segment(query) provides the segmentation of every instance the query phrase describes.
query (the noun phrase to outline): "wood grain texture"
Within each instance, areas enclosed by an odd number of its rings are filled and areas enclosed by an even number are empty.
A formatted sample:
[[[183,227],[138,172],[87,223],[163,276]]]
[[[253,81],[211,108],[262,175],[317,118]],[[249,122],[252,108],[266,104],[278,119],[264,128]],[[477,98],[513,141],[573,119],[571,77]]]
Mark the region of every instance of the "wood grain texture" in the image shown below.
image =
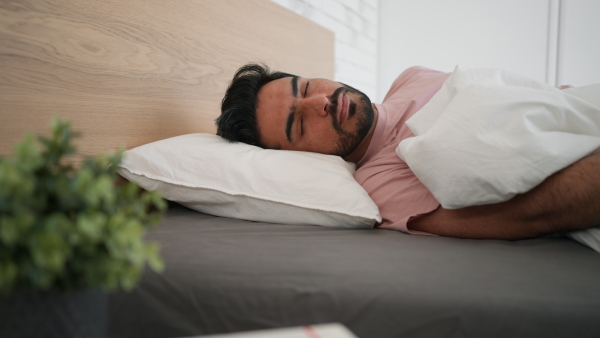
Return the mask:
[[[0,156],[9,153],[16,142],[27,132],[47,133],[52,115],[71,120],[74,128],[84,133],[76,144],[82,153],[89,154],[114,150],[121,146],[128,148],[177,135],[199,132],[215,133],[214,119],[219,115],[220,101],[235,69],[248,62],[265,62],[273,68],[311,77],[333,77],[333,33],[268,0],[181,0],[175,1],[153,0],[0,0]]]

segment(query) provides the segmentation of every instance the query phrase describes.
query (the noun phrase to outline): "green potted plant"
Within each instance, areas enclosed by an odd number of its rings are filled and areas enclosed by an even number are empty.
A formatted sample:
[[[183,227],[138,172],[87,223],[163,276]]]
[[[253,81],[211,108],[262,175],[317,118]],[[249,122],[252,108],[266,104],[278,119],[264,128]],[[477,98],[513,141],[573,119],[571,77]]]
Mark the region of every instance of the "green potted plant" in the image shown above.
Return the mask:
[[[130,290],[136,285],[146,265],[159,272],[163,267],[157,244],[146,242],[143,237],[146,231],[159,222],[167,204],[158,194],[141,190],[133,183],[116,184],[117,170],[122,153],[85,159],[79,166],[68,163],[69,155],[76,154],[71,139],[77,135],[71,131],[69,123],[56,118],[52,122],[51,138],[38,137],[42,148],[30,134],[15,147],[15,156],[0,159],[0,337],[106,337],[106,291],[121,289]]]

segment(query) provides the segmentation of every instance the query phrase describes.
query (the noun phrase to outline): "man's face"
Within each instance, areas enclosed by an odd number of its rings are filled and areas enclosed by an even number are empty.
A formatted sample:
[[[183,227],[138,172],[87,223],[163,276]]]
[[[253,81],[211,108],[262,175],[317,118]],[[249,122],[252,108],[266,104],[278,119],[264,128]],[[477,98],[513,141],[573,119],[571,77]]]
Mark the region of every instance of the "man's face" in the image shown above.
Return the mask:
[[[256,115],[260,142],[267,148],[289,150],[305,151],[336,155],[347,157],[355,150],[371,129],[374,119],[374,113],[372,105],[367,96],[361,92],[340,83],[324,79],[309,79],[297,77],[287,77],[269,82],[260,89],[257,102]]]

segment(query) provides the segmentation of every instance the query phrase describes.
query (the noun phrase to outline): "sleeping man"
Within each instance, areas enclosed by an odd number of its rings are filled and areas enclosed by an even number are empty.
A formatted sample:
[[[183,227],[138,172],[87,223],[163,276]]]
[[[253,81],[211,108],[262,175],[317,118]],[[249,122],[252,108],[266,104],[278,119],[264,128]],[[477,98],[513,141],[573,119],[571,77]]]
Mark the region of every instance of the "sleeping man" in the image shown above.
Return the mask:
[[[381,104],[374,104],[360,91],[340,83],[324,79],[311,79],[280,72],[271,72],[266,66],[250,64],[238,69],[222,101],[222,115],[217,119],[218,135],[227,139],[271,149],[305,151],[336,155],[357,164],[355,178],[365,189],[379,208],[383,219],[378,228],[394,229],[410,233],[423,233],[465,238],[520,239],[584,229],[600,225],[600,154],[590,155],[555,173],[534,188],[505,202],[454,209],[444,209],[395,151],[400,141],[414,136],[406,124],[407,120],[422,108],[440,89],[450,74],[419,67],[409,68],[397,78]]]

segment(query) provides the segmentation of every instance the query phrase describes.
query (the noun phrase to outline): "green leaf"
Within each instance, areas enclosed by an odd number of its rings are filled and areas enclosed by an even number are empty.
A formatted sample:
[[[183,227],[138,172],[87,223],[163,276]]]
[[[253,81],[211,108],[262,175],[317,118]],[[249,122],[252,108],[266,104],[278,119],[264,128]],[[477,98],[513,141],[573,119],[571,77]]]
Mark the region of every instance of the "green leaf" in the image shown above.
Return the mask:
[[[104,203],[108,205],[113,205],[116,200],[116,195],[114,187],[113,179],[110,175],[106,174],[102,174],[102,175],[98,177],[95,186],[95,190],[100,200]]]
[[[27,134],[23,141],[19,142],[15,147],[15,152],[17,156],[17,160],[20,165],[21,169],[26,172],[32,172],[36,170],[43,165],[43,159],[39,150],[35,144],[33,135]]]
[[[120,278],[120,284],[123,288],[123,289],[128,291],[133,289],[138,282],[141,276],[142,271],[143,271],[141,267],[140,267],[135,266],[123,271]]]
[[[18,227],[17,222],[14,218],[7,215],[0,215],[0,242],[7,246],[11,246],[17,241],[18,237]]]
[[[17,163],[9,160],[2,160],[0,163],[0,197],[3,201],[10,202],[8,201],[15,198],[26,199],[30,198],[33,194],[35,186],[35,181],[32,174],[23,170],[18,167]]]
[[[0,291],[6,292],[16,288],[67,289],[90,287],[101,287],[107,289],[123,288],[130,289],[136,285],[146,264],[156,271],[162,271],[164,264],[159,254],[158,245],[143,241],[146,229],[159,222],[167,204],[158,193],[142,192],[135,183],[128,183],[117,187],[114,182],[114,177],[122,158],[122,148],[116,154],[104,155],[100,154],[94,158],[86,158],[78,168],[74,168],[64,157],[77,151],[71,142],[79,133],[72,131],[69,122],[54,117],[51,127],[51,137],[45,137],[28,135],[14,148],[14,157],[0,158]]]
[[[44,231],[42,232],[34,233],[30,239],[29,248],[34,264],[42,270],[46,270],[49,275],[62,272],[65,266],[65,261],[69,253],[70,249],[66,242],[59,234],[48,231]]]
[[[22,236],[26,236],[33,225],[35,220],[34,216],[28,213],[17,213],[16,215],[10,216],[6,214],[0,215],[0,242],[9,247],[11,247],[18,243],[18,241]]]
[[[160,272],[164,271],[164,262],[159,254],[159,248],[158,244],[154,243],[149,243],[144,246],[145,253],[150,267],[156,272]]]
[[[107,220],[107,216],[99,212],[87,212],[85,213],[80,213],[76,221],[77,227],[78,232],[81,237],[91,243],[95,243],[99,241],[106,227]]]
[[[4,292],[12,288],[12,287],[16,281],[18,274],[18,270],[17,266],[13,262],[9,261],[0,260],[0,292]]]

